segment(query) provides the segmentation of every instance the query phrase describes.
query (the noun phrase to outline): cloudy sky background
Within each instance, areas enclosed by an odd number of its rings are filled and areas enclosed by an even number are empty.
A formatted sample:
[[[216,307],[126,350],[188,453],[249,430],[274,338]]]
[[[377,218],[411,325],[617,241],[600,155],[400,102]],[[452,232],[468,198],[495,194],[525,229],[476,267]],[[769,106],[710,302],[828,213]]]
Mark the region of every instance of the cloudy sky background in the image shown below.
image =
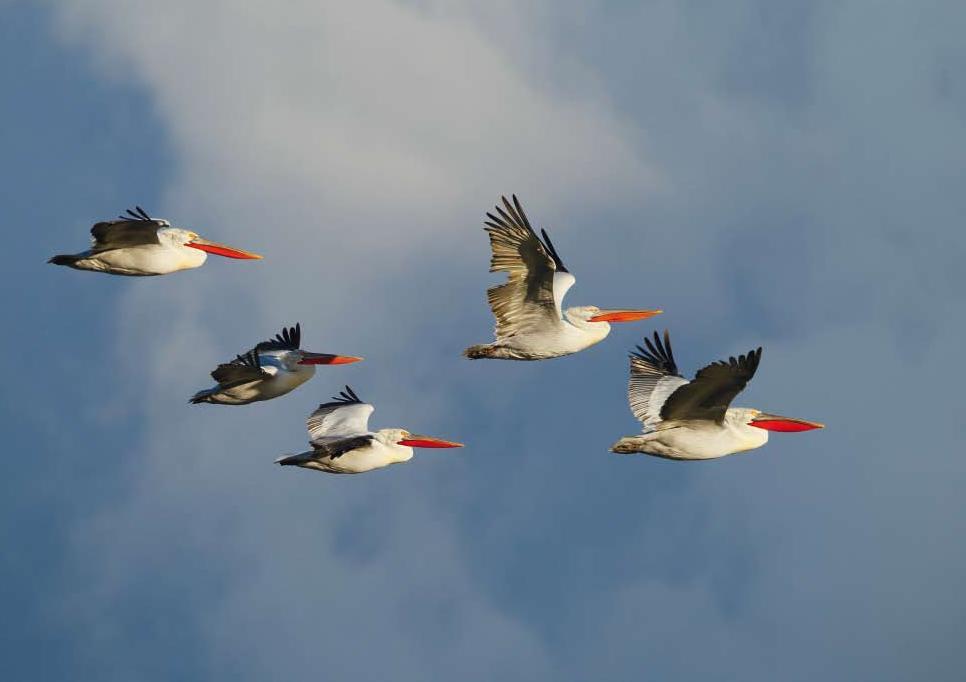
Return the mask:
[[[286,3],[69,1],[42,3],[0,1],[0,174],[7,262],[1,276],[4,294],[3,462],[0,653],[10,679],[266,679],[533,680],[640,679],[855,680],[961,679],[966,621],[963,373],[966,116],[966,10],[958,3],[808,2],[488,3],[412,2]],[[683,369],[763,344],[762,369],[739,403],[828,423],[825,432],[774,437],[765,450],[720,461],[691,465],[608,453],[611,442],[638,429],[625,404],[626,352],[653,324],[624,325],[598,346],[575,357],[534,364],[464,361],[461,348],[490,338],[488,254],[480,219],[503,192],[519,194],[533,221],[548,228],[577,281],[570,305],[663,307]],[[121,279],[51,268],[45,258],[85,247],[89,225],[136,204],[217,240],[265,254],[256,264],[212,258],[202,270],[156,279]],[[354,478],[275,468],[273,458],[303,446],[305,414],[347,382],[377,407],[372,426],[402,426],[467,442],[464,451],[419,452],[411,464]],[[186,404],[215,364],[298,320],[308,349],[363,355],[366,363],[320,371],[312,382],[280,400],[236,409]]]

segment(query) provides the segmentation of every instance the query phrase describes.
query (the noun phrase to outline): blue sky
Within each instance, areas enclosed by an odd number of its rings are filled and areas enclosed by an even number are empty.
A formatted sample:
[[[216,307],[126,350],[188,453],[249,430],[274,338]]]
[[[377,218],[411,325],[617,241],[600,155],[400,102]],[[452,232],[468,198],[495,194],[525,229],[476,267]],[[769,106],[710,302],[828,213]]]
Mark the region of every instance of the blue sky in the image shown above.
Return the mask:
[[[4,618],[0,648],[8,677],[19,679],[448,679],[954,680],[964,666],[960,634],[966,624],[961,369],[965,193],[961,190],[966,141],[965,10],[955,2],[528,3],[294,2],[285,11],[218,2],[0,2],[0,72],[7,97],[0,111],[3,224],[11,260],[4,271],[7,374],[0,417],[7,439],[0,509]],[[688,464],[608,454],[611,442],[638,429],[625,404],[626,352],[653,324],[625,325],[587,353],[539,364],[467,362],[458,353],[491,335],[484,212],[509,191],[520,195],[533,221],[547,228],[578,282],[567,298],[571,305],[663,307],[682,369],[764,345],[761,371],[737,403],[828,423],[824,432],[774,437],[765,449],[715,462]],[[136,204],[217,240],[266,254],[258,264],[213,259],[201,270],[145,280],[103,277],[46,266],[49,254],[82,249],[91,223]],[[420,452],[413,462],[361,477],[335,477],[274,467],[271,460],[304,444],[304,415],[347,382],[376,406],[373,426],[402,426],[467,442],[463,451]],[[313,350],[364,355],[366,363],[321,371],[303,388],[271,403],[224,409],[186,404],[214,364],[298,320]]]

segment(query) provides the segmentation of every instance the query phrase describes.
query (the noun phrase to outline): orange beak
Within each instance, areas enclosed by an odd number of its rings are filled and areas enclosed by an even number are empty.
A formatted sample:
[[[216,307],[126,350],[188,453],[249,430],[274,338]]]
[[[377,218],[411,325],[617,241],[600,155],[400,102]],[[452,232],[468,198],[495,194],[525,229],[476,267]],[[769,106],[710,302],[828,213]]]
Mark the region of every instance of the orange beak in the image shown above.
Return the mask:
[[[302,351],[302,357],[297,364],[306,365],[334,365],[349,364],[364,360],[360,357],[306,352]]]
[[[824,428],[823,424],[800,419],[780,416],[771,414],[761,413],[750,421],[748,425],[770,431],[781,432],[799,432]]]
[[[237,259],[263,259],[261,255],[206,240],[200,237],[197,237],[184,245],[220,256]]]
[[[411,447],[428,448],[454,448],[463,447],[463,443],[453,442],[428,436],[411,434],[410,436],[399,441],[398,444]]]
[[[631,322],[646,319],[657,315],[663,313],[663,310],[632,310],[619,309],[615,310],[601,310],[598,314],[591,317],[588,321],[595,322]]]

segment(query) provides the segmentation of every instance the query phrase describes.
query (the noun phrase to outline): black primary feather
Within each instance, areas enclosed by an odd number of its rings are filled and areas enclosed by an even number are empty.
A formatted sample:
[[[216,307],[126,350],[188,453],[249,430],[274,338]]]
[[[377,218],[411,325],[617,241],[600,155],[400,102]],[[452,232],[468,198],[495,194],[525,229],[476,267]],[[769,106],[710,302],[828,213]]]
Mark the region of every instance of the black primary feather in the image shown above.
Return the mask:
[[[235,386],[265,378],[266,374],[261,368],[260,359],[256,350],[252,349],[246,353],[238,356],[230,362],[221,364],[211,373],[212,378],[219,384],[222,390]]]
[[[638,357],[666,374],[676,375],[680,376],[673,354],[667,328],[664,332],[664,339],[663,343],[656,330],[653,334],[653,342],[645,336],[644,343],[647,348],[636,346],[637,351],[631,353],[632,357]]]
[[[555,262],[557,272],[569,272],[565,266],[552,243],[546,230],[542,228],[541,233],[544,245]]]
[[[344,390],[340,392],[338,396],[333,396],[329,402],[320,404],[317,409],[323,409],[331,407],[339,407],[352,404],[362,404],[363,402],[353,390],[347,384]]]
[[[148,215],[144,209],[139,206],[135,206],[135,210],[128,209],[126,210],[127,216],[123,215],[119,215],[119,219],[126,220],[148,221],[153,222],[153,219]]]
[[[276,334],[275,338],[270,340],[257,343],[256,350],[298,350],[300,347],[300,322],[293,327],[283,328],[281,333]]]

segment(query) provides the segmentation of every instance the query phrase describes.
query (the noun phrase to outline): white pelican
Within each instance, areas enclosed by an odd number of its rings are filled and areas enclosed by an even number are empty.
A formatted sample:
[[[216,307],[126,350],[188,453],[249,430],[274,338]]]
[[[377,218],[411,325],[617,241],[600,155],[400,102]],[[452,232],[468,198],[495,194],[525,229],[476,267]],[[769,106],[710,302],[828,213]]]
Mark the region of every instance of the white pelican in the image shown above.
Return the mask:
[[[53,256],[48,263],[79,269],[118,275],[137,276],[163,275],[182,270],[200,267],[206,261],[207,253],[238,259],[262,259],[260,255],[205,240],[193,231],[171,226],[167,220],[153,219],[139,205],[134,211],[127,209],[128,216],[120,216],[117,220],[98,222],[91,228],[92,248],[78,254]]]
[[[462,448],[462,444],[422,435],[415,435],[403,429],[394,428],[369,431],[368,420],[375,408],[370,404],[363,403],[350,387],[346,386],[344,391],[330,402],[321,404],[307,419],[311,450],[299,454],[285,455],[275,461],[280,465],[293,465],[329,473],[348,474],[362,473],[393,464],[409,461],[413,456],[413,448]]]
[[[359,357],[316,353],[300,350],[300,323],[294,327],[286,328],[272,340],[260,342],[255,347],[227,363],[221,364],[210,374],[219,385],[195,394],[189,401],[195,404],[204,402],[225,405],[239,405],[275,398],[290,392],[314,376],[316,365],[336,365],[353,363],[363,359]]]
[[[541,230],[543,241],[535,234],[515,194],[512,204],[503,196],[504,208],[496,207],[498,216],[487,212],[486,231],[489,235],[492,252],[490,272],[504,271],[508,273],[508,282],[488,288],[487,297],[496,320],[494,343],[471,346],[464,351],[465,356],[472,359],[486,358],[520,360],[540,360],[572,354],[600,342],[610,333],[610,322],[626,322],[648,318],[660,314],[661,310],[600,309],[594,306],[571,307],[562,312],[562,299],[576,280],[565,267],[545,230]]]
[[[761,355],[761,348],[727,361],[717,361],[701,369],[690,382],[679,375],[666,330],[663,345],[656,331],[653,342],[645,337],[646,349],[639,346],[630,356],[630,376],[628,394],[631,411],[644,426],[644,434],[621,438],[611,449],[618,453],[643,453],[671,459],[690,460],[712,459],[761,447],[768,441],[768,431],[795,432],[824,428],[823,424],[761,412],[757,409],[729,407],[731,402],[755,374]]]

